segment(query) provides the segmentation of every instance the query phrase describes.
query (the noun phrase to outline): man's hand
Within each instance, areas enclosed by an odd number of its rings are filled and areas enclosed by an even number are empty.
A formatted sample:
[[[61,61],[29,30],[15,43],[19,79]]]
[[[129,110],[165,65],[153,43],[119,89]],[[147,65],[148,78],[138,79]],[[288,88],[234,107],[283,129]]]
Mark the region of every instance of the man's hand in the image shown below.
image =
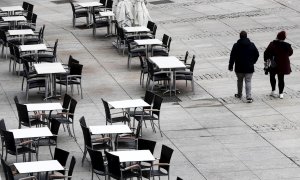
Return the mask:
[[[229,71],[233,71],[233,68],[228,68]]]

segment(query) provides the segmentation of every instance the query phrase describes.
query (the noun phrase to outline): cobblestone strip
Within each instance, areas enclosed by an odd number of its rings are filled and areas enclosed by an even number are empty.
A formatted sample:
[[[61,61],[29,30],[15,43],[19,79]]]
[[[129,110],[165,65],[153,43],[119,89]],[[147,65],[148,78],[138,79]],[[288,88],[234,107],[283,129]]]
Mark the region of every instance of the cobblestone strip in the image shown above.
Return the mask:
[[[190,22],[195,22],[208,20],[212,20],[229,19],[243,17],[252,17],[259,16],[268,15],[275,12],[278,12],[286,10],[286,8],[282,7],[278,8],[272,8],[256,10],[245,12],[240,12],[227,14],[211,15],[199,17],[187,18],[181,18],[183,19],[178,18],[171,20],[158,21],[155,23],[160,24],[172,24]]]

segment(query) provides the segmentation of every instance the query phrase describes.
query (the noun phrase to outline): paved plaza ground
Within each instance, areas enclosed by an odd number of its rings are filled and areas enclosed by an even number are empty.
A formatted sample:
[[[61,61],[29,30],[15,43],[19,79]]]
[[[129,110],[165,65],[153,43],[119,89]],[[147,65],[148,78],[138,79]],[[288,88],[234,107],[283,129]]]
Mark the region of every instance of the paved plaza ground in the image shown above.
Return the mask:
[[[161,122],[163,137],[152,132],[151,128],[144,128],[143,138],[157,141],[155,156],[159,157],[160,149],[162,144],[172,147],[174,152],[171,162],[171,180],[179,176],[186,180],[300,180],[300,80],[300,0],[148,0],[148,8],[153,21],[158,25],[157,38],[161,38],[164,33],[169,35],[173,38],[170,54],[175,56],[182,57],[188,49],[190,56],[196,55],[196,64],[194,73],[195,85],[195,93],[192,92],[190,82],[186,88],[185,82],[177,82],[177,87],[181,92],[177,97],[171,98],[166,97],[161,109]],[[132,70],[127,70],[127,55],[118,54],[117,49],[111,44],[117,39],[113,37],[105,37],[106,29],[98,29],[94,38],[91,29],[80,27],[72,28],[72,9],[67,0],[29,0],[34,6],[34,11],[38,16],[38,26],[46,25],[44,40],[51,46],[58,38],[58,60],[67,63],[69,55],[79,60],[83,66],[83,99],[75,92],[73,96],[78,102],[75,119],[85,116],[88,125],[96,125],[105,124],[105,116],[101,97],[109,101],[143,97],[146,90],[139,85],[139,58],[132,59]],[[260,56],[255,68],[252,91],[254,102],[249,105],[244,98],[240,100],[233,96],[236,92],[236,78],[234,73],[227,70],[230,50],[238,38],[241,30],[247,31],[249,37],[256,45],[260,52]],[[291,43],[295,53],[291,56],[292,72],[286,79],[286,87],[284,91],[284,99],[275,98],[268,96],[271,90],[268,77],[263,72],[263,52],[268,44],[275,38],[277,33],[282,30],[287,31],[287,41]],[[1,56],[0,61],[0,118],[4,118],[8,128],[18,128],[17,113],[13,99],[16,94],[22,102],[25,102],[25,92],[21,90],[22,78],[8,71],[9,61]],[[77,120],[74,127],[79,141],[75,142],[61,127],[58,139],[58,147],[69,150],[77,159],[73,180],[87,180],[91,178],[91,164],[87,161],[81,166],[83,143],[83,136]],[[29,102],[41,102],[43,97],[34,90],[30,90]],[[22,0],[0,0],[0,6],[22,5]],[[48,148],[44,147],[40,153],[40,160],[50,159]],[[77,25],[86,23],[84,18],[77,21]],[[15,160],[13,156],[8,156],[8,163]],[[89,0],[76,0],[80,2]]]

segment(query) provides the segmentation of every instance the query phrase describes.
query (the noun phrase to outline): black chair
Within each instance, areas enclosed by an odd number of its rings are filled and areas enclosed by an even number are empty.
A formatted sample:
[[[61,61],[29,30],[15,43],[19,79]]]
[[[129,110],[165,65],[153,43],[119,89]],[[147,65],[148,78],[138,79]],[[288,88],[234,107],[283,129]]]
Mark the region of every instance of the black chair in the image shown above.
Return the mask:
[[[140,120],[136,128],[137,129],[132,128],[133,132],[131,133],[117,134],[115,141],[115,150],[117,151],[119,149],[137,149],[138,147],[138,140],[140,135],[141,125],[142,124]],[[135,133],[134,131],[135,129]]]
[[[132,165],[128,167],[122,167],[120,163],[119,157],[109,153],[110,152],[105,151],[106,159],[107,159],[108,173],[109,177],[111,177],[115,179],[122,180],[135,177],[141,179],[141,170],[139,165],[138,164]]]
[[[150,121],[153,131],[156,132],[155,128],[155,124],[157,126],[160,132],[160,133],[162,137],[162,132],[160,126],[160,113],[161,105],[163,101],[163,98],[157,95],[155,95],[153,103],[153,107],[150,109],[144,109],[144,111],[145,113],[141,115],[135,115],[134,118],[138,121]],[[157,121],[157,124],[154,123],[154,121]]]
[[[66,64],[62,64],[67,71],[69,71],[70,68],[73,63],[78,64],[79,64],[79,61],[73,58],[72,55],[70,55],[68,61],[68,63]],[[60,79],[58,76],[57,79]]]
[[[53,136],[42,138],[37,139],[37,141],[33,143],[33,146],[36,147],[38,152],[39,152],[40,145],[41,146],[48,146],[50,151],[51,156],[53,159],[53,154],[51,148],[51,146],[56,146],[57,148],[57,137],[59,129],[61,123],[55,119],[54,118],[51,122],[50,130],[53,135]]]
[[[130,70],[131,68],[131,58],[142,56],[145,57],[146,55],[146,50],[144,46],[138,46],[133,44],[135,43],[131,43],[128,41],[126,41],[128,48],[128,61],[127,66]]]
[[[4,119],[1,119],[0,122],[0,130],[1,144],[2,153],[1,154],[1,159],[3,156],[5,145],[4,137],[2,132],[3,130],[6,131],[7,130],[6,127]]]
[[[142,39],[154,39],[156,35],[157,27],[157,25],[153,22],[152,21],[148,21],[147,26],[147,28],[151,31],[145,34],[141,34],[140,37]]]
[[[125,47],[127,46],[127,42],[131,43],[132,41],[133,43],[134,37],[132,36],[125,36],[125,34],[123,28],[118,26],[117,22],[116,22],[117,38],[116,44],[118,51],[119,54],[120,52],[121,46],[122,48],[122,53],[124,57]]]
[[[3,170],[3,172],[5,176],[5,180],[15,180],[14,175],[14,174],[11,168],[16,168],[14,167],[10,167],[1,157],[1,162]],[[34,176],[26,176],[28,177],[18,178],[18,180],[36,180],[38,179]]]
[[[36,150],[28,147],[26,146],[32,141],[25,141],[18,144],[15,143],[15,139],[13,134],[12,132],[3,130],[2,132],[3,134],[6,147],[6,151],[5,160],[7,160],[7,153],[11,154],[16,156],[16,163],[18,160],[18,155],[23,154],[23,160],[24,162],[26,158],[25,155],[27,153],[34,153],[36,154],[36,158],[38,161],[38,154]]]
[[[191,62],[189,69],[189,71],[176,71],[176,80],[185,80],[186,82],[186,87],[187,85],[187,81],[191,81],[192,90],[194,93],[194,82],[193,73],[195,65],[195,55],[194,55]]]
[[[165,34],[164,33],[162,40],[162,44],[160,45],[153,45],[152,48],[152,56],[169,56],[170,47],[172,39],[172,38]]]
[[[21,56],[20,52],[19,47],[15,45],[13,46],[14,50],[15,58],[16,58],[13,66],[13,71],[16,72],[17,72],[16,69],[17,64],[19,64],[18,73],[19,76],[21,71],[20,69],[20,66],[24,64],[25,60],[26,61],[31,64],[32,63],[36,62],[34,58],[31,54],[22,54]]]
[[[39,112],[35,111],[33,111],[33,114],[29,114],[29,113],[28,111],[30,121],[39,120],[40,120],[41,116],[40,117],[41,114]],[[19,100],[17,96],[14,96],[14,99],[15,105],[20,104]]]
[[[22,104],[16,104],[19,120],[19,129],[23,126],[30,127],[34,126],[38,127],[36,126],[46,125],[47,123],[37,118],[36,119],[32,119],[30,118],[28,113],[27,106]]]
[[[163,145],[162,146],[160,158],[158,163],[154,163],[150,169],[146,169],[142,171],[142,176],[149,179],[152,177],[159,176],[168,176],[168,180],[169,179],[170,163],[172,155],[174,150],[167,146]],[[157,166],[157,169],[154,169],[155,166]]]
[[[135,108],[133,111],[129,111],[129,116],[132,117],[145,114],[147,112],[143,111],[146,109],[151,109],[155,96],[156,95],[152,92],[148,90],[146,90],[144,98],[144,101],[150,105],[149,107],[143,107],[142,110],[139,110],[139,108]],[[146,127],[146,122],[145,125]],[[135,121],[134,122],[135,124]],[[134,128],[134,125],[133,126]]]
[[[54,174],[49,175],[49,179],[64,179],[71,180],[72,178],[73,172],[76,162],[76,160],[74,156],[72,156],[68,171],[67,175],[57,172],[52,173]]]
[[[61,75],[59,80],[56,81],[57,84],[60,84],[60,93],[61,91],[61,87],[62,85],[66,86],[66,93],[68,93],[68,87],[70,84],[71,88],[71,92],[73,93],[73,86],[76,85],[77,85],[78,93],[79,95],[79,85],[80,87],[81,97],[83,100],[82,85],[82,73],[83,65],[75,63],[72,63],[70,66],[70,73],[65,76]]]
[[[88,128],[82,124],[80,124],[83,133],[84,141],[84,149],[82,161],[82,166],[84,162],[84,160],[86,157],[87,151],[87,147],[88,147],[94,150],[101,150],[112,149],[112,147],[110,145],[111,142],[109,137],[106,137],[100,138],[96,140],[92,141],[91,134]]]
[[[6,60],[7,58],[7,53],[8,55],[7,48],[9,47],[9,43],[13,45],[21,45],[21,41],[20,43],[19,39],[13,38],[8,38],[6,35],[5,31],[1,30],[0,31],[0,45],[2,45],[2,56],[4,52],[4,48],[5,48]]]
[[[106,126],[109,122],[109,124],[118,123],[122,122],[125,123],[127,122],[130,128],[130,119],[127,113],[123,112],[119,112],[119,114],[122,114],[122,116],[112,117],[112,113],[111,114],[110,108],[107,102],[108,101],[106,101],[101,98],[104,106],[106,118]],[[113,113],[113,114],[117,114],[118,113]]]
[[[146,73],[148,76],[148,69],[147,64],[145,60],[144,61],[142,56],[139,56],[140,62],[140,71],[141,69],[140,76],[140,86],[141,84],[143,88],[144,86],[144,77]]]
[[[148,150],[152,153],[150,154],[154,154],[155,146],[156,146],[156,142],[154,141],[143,139],[139,138],[138,141],[138,148],[136,149],[141,150]],[[148,168],[150,168],[153,162],[151,161],[143,161],[141,164],[141,168],[143,169]]]
[[[30,73],[29,65],[27,61],[25,60],[23,60],[23,76],[26,80],[26,99],[28,102],[29,90],[30,89],[39,88],[44,88],[45,90],[45,97],[49,96],[48,95],[48,88],[47,77],[43,75],[34,74]],[[22,89],[23,87],[23,82],[22,84]]]
[[[29,13],[27,12],[33,12],[34,5],[25,1],[24,0],[22,5],[23,11],[19,12],[20,11],[15,11],[15,15],[21,15],[25,16]]]
[[[43,25],[38,32],[32,35],[28,35],[25,37],[24,44],[26,45],[30,45],[43,43],[44,35],[45,25]]]
[[[54,119],[55,119],[61,123],[62,124],[66,124],[69,135],[75,139],[76,142],[76,139],[74,127],[74,116],[77,103],[77,101],[76,100],[72,98],[70,102],[69,109],[68,108],[67,112],[59,114],[62,116],[52,117],[48,119],[51,121]],[[72,125],[73,135],[72,135],[70,127],[70,125]]]
[[[149,89],[150,81],[152,81],[153,83],[151,88],[152,92],[154,87],[154,82],[162,82],[161,81],[169,83],[170,79],[171,81],[170,74],[169,72],[161,71],[156,71],[154,67],[154,64],[148,60],[147,59],[148,74],[146,86],[148,90]]]
[[[56,40],[53,47],[46,47],[49,49],[45,51],[42,52],[44,53],[38,53],[37,60],[38,63],[48,62],[49,63],[55,62],[57,61],[57,57],[56,55],[57,51],[58,39],[56,39]]]
[[[81,6],[75,6],[70,0],[71,8],[72,6],[73,17],[72,21],[73,25],[73,27],[75,27],[76,19],[82,17],[86,17],[87,22],[88,22],[89,14],[88,15],[88,10],[85,8],[79,7]]]
[[[26,20],[28,21],[24,22],[19,22],[17,26],[18,28],[23,29],[32,29],[34,31],[36,30],[37,14],[33,13],[29,11],[28,13],[27,11]]]
[[[69,152],[62,149],[56,147],[54,153],[53,160],[57,160],[64,168],[66,165],[67,160],[70,153]],[[66,170],[62,170],[58,171],[59,173],[64,174],[64,171]]]
[[[63,117],[65,115],[67,115],[69,108],[72,97],[70,95],[66,94],[65,93],[62,105],[62,110],[60,112],[58,111],[55,113],[52,112],[54,111],[50,111],[49,115],[46,116],[50,119],[51,119]]]
[[[109,25],[110,27],[109,21],[107,17],[104,17],[100,16],[100,14],[96,12],[94,8],[93,8],[92,12],[93,20],[93,25],[92,23],[93,29],[93,36],[97,35],[96,34],[96,28],[106,27],[107,28],[107,32],[109,32]]]
[[[103,156],[101,151],[94,150],[89,147],[86,147],[88,152],[90,156],[92,167],[92,180],[93,180],[94,174],[95,173],[99,180],[100,178],[98,176],[98,175],[102,176],[106,176],[107,174],[106,170],[106,166],[104,162]],[[106,177],[105,178],[106,180]]]
[[[16,57],[14,52],[14,48],[12,44],[9,44],[10,59],[9,64],[9,72],[13,71],[14,73],[14,65],[16,61]],[[12,68],[13,66],[13,70]]]

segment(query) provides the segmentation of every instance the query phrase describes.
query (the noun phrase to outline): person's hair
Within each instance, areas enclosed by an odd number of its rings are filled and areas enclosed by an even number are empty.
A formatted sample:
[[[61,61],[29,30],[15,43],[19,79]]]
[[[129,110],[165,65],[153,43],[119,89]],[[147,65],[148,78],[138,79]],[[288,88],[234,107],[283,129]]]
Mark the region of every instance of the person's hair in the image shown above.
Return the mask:
[[[245,31],[241,31],[240,34],[240,38],[247,38],[247,32]]]
[[[284,31],[282,31],[277,34],[277,39],[280,40],[285,40],[286,38],[286,32]]]

